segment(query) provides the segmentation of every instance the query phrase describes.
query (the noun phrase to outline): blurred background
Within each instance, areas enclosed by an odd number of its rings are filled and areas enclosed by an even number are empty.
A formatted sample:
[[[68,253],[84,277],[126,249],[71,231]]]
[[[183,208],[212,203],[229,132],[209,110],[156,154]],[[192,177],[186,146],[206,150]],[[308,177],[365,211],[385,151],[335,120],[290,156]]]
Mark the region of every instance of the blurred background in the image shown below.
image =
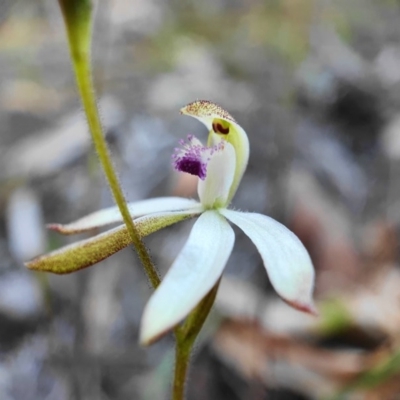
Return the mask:
[[[251,146],[250,164],[233,204],[236,208],[268,214],[285,224],[301,238],[311,255],[317,272],[315,295],[321,317],[313,318],[288,308],[272,290],[260,258],[251,242],[240,231],[213,311],[196,346],[188,393],[188,400],[400,399],[400,272],[399,268],[400,172],[400,3],[395,0],[98,0],[92,53],[95,81],[107,136],[126,196],[130,201],[164,195],[196,196],[196,181],[172,171],[170,158],[177,141],[191,133],[205,140],[206,132],[199,122],[179,115],[179,108],[196,99],[210,99],[229,111],[248,132]],[[127,249],[87,270],[61,277],[26,271],[23,261],[86,236],[67,238],[45,230],[45,223],[70,221],[113,203],[90,142],[71,69],[63,24],[57,1],[1,0],[0,9],[0,399],[4,400],[122,400],[126,399],[161,400],[169,398],[173,358],[173,339],[169,336],[147,349],[137,345],[141,313],[151,291],[133,250]],[[145,239],[160,272],[165,273],[184,242],[192,224],[189,220]]]

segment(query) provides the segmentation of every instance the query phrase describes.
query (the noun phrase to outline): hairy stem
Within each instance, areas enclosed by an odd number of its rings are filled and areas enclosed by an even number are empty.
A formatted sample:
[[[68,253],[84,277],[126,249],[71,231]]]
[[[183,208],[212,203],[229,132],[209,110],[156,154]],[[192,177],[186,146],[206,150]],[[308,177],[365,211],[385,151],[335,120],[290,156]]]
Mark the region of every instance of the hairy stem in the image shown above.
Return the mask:
[[[203,325],[210,311],[215,300],[219,285],[219,280],[217,283],[190,314],[183,325],[175,329],[176,344],[175,357],[175,367],[173,387],[173,400],[185,400],[185,387],[192,348]]]
[[[172,400],[185,400],[185,386],[189,364],[191,352],[191,350],[193,343],[186,342],[183,340],[176,340],[175,362],[175,366],[173,388],[173,393]]]
[[[126,201],[113,166],[110,155],[104,135],[97,106],[91,71],[90,55],[92,15],[92,5],[90,0],[59,0],[60,6],[62,10],[66,26],[72,62],[79,91],[94,145],[108,182],[110,189],[128,230],[131,239],[153,287],[155,288],[160,284],[160,279],[152,262],[149,254],[131,218]]]

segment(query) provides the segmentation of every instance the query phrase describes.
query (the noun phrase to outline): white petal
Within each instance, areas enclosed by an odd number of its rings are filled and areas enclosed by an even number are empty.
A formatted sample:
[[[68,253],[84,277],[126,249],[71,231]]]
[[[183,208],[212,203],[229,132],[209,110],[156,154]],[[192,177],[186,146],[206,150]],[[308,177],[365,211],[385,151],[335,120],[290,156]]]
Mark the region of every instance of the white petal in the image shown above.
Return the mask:
[[[223,206],[226,204],[231,186],[234,178],[236,161],[236,157],[234,147],[229,143],[225,141],[223,150],[217,151],[213,153],[210,160],[207,165],[207,171],[205,180],[198,179],[198,194],[201,202],[204,207]]]
[[[295,235],[283,225],[271,218],[264,215],[253,213],[245,213],[225,209],[220,211],[226,218],[238,226],[253,242],[260,253],[272,285],[281,297],[292,306],[300,310],[312,313],[316,313],[312,298],[312,294],[314,283],[314,269],[307,251],[296,235]]]
[[[174,262],[160,285],[151,297],[144,310],[141,327],[141,342],[146,345],[155,340],[186,317],[216,283],[220,277],[231,253],[234,242],[234,232],[226,220],[218,213],[214,211],[207,211],[202,214],[196,222],[184,247]]]
[[[26,263],[27,267],[34,270],[52,272],[58,274],[64,274],[73,272],[90,266],[108,257],[132,243],[129,234],[125,225],[121,225],[113,229],[88,239],[80,241],[64,247],[45,255],[36,258]],[[189,211],[176,211],[174,212],[167,212],[148,215],[137,219],[135,225],[140,237],[144,237],[163,228],[192,217],[196,214]]]
[[[178,197],[162,197],[129,203],[128,206],[131,217],[134,218],[148,214],[169,211],[189,210],[198,211],[202,210],[199,203],[194,200]],[[124,221],[119,211],[118,207],[110,207],[98,211],[88,215],[74,222],[65,225],[59,224],[49,224],[48,228],[64,234],[74,234],[83,232],[114,223],[120,223]]]

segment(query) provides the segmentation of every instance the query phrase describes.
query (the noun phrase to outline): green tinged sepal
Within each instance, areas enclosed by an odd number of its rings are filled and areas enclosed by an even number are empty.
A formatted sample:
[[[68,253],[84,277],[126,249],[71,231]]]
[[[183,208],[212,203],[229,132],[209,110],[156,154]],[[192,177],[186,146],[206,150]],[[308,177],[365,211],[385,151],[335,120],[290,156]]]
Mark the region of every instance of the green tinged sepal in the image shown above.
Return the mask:
[[[125,225],[121,225],[113,229],[88,239],[77,242],[45,255],[36,258],[24,264],[31,270],[50,272],[57,274],[65,274],[74,272],[93,265],[101,261],[128,246],[131,242],[130,236]],[[198,214],[189,211],[180,211],[176,212],[166,212],[142,217],[135,220],[135,225],[141,238],[149,235],[161,229],[179,222],[193,217]]]

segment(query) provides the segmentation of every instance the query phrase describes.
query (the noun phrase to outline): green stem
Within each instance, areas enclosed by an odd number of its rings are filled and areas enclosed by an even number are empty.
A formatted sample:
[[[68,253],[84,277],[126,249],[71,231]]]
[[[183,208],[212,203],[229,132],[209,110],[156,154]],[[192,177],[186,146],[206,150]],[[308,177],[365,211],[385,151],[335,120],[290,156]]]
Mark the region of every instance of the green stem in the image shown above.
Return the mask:
[[[90,60],[91,30],[91,18],[92,8],[90,0],[59,0],[66,25],[71,57],[76,79],[84,110],[86,114],[90,131],[94,145],[108,182],[110,189],[128,230],[131,240],[135,247],[152,285],[155,288],[160,284],[160,279],[150,257],[150,256],[131,218],[126,201],[113,166],[100,121],[92,79]]]
[[[210,291],[202,300],[199,304],[190,314],[181,328],[181,334],[185,337],[187,341],[192,340],[194,343],[213,305],[219,288],[220,279],[216,284]]]
[[[173,387],[173,400],[184,400],[185,396],[185,385],[190,358],[193,342],[189,343],[184,340],[178,340],[178,337],[176,342],[175,363],[175,367]]]
[[[215,300],[219,285],[219,280],[217,283],[190,314],[183,325],[175,329],[176,344],[175,357],[175,367],[173,389],[173,400],[184,400],[185,396],[185,386],[192,348],[203,325],[210,311]]]

